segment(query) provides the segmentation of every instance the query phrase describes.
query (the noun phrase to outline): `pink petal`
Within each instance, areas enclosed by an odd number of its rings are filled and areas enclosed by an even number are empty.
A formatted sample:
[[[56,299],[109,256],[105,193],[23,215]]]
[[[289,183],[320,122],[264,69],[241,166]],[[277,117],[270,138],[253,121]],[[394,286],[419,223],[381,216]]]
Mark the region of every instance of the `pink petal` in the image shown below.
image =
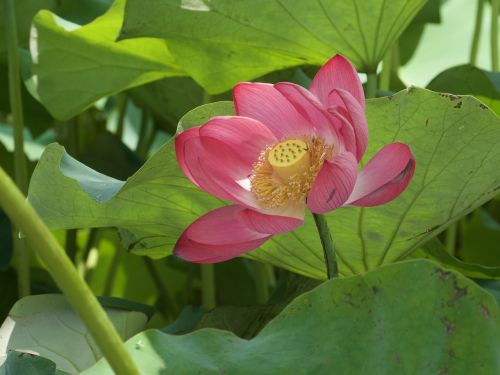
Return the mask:
[[[364,111],[365,105],[365,99],[363,89],[359,78],[353,65],[347,59],[340,55],[337,55],[332,58],[324,65],[320,69],[312,81],[310,90],[320,101],[326,108],[328,104],[328,97],[332,90],[337,89],[343,89],[347,91],[355,98]]]
[[[176,158],[179,164],[181,169],[188,179],[194,184],[199,187],[199,185],[196,180],[193,176],[186,162],[186,156],[190,154],[186,149],[186,143],[191,139],[199,137],[199,127],[195,127],[182,132],[182,133],[177,135],[175,139],[175,146]]]
[[[354,97],[348,92],[342,89],[335,89],[330,94],[328,98],[328,110],[332,113],[337,115],[343,122],[345,127],[351,126],[354,132],[356,146],[356,156],[359,162],[363,156],[367,146],[368,140],[368,127],[366,117],[364,111],[364,107],[361,107]],[[349,120],[346,123],[345,120]]]
[[[176,156],[180,166],[185,175],[197,186],[203,190],[219,198],[251,207],[255,206],[253,194],[242,186],[242,184],[237,181],[242,175],[250,173],[252,166],[244,160],[236,157],[231,158],[231,163],[227,162],[222,164],[219,158],[220,155],[209,151],[214,149],[230,151],[226,145],[220,141],[212,138],[207,138],[204,142],[200,136],[198,128],[193,128],[178,135],[175,140],[175,146]],[[230,168],[226,167],[230,164]]]
[[[260,122],[251,118],[235,116],[226,116],[222,117],[215,117],[210,120],[201,127],[199,133],[202,138],[213,138],[227,145],[226,149],[230,149],[230,154],[222,155],[222,160],[227,160],[232,158],[236,158],[245,161],[250,167],[257,160],[260,154],[266,147],[275,143],[278,141],[272,132],[264,125]],[[217,152],[218,150],[212,150]]]
[[[174,248],[174,254],[181,258],[191,262],[202,263],[212,263],[219,262],[233,258],[258,247],[269,239],[271,235],[258,232],[248,226],[243,214],[248,209],[238,206],[224,206],[209,212],[195,221],[186,229],[177,242]]]
[[[346,152],[335,155],[331,161],[326,161],[315,180],[307,198],[307,205],[312,212],[317,213],[325,213],[333,210],[343,205],[350,195],[355,185],[357,173],[357,160],[353,154]]]
[[[270,129],[278,139],[288,136],[297,136],[305,134],[314,134],[314,128],[300,115],[289,101],[277,90],[271,84],[259,83],[240,83],[234,87],[234,104],[238,115],[252,118],[258,120]]]
[[[415,160],[410,149],[407,145],[400,143],[392,143],[381,149],[367,164],[359,174],[355,187],[346,204],[361,206],[374,206],[384,204],[394,199],[404,191],[409,183],[414,173],[415,167]]]
[[[322,105],[315,96],[301,86],[291,83],[284,82],[275,84],[274,86],[294,107],[315,129],[317,135],[325,139],[328,144],[333,144],[339,149],[343,149],[343,142],[339,132],[341,125],[341,123],[325,110]]]
[[[263,214],[256,211],[247,209],[243,213],[243,218],[248,226],[259,233],[270,234],[286,233],[291,231],[299,226],[303,224],[303,214],[302,219],[291,217],[272,215]]]

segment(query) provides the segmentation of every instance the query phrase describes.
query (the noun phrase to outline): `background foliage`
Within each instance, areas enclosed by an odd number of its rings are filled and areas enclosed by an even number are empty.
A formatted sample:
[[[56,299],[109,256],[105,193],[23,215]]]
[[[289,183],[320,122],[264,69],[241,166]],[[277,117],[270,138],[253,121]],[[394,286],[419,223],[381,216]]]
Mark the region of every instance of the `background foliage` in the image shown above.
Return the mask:
[[[304,372],[327,373],[332,362],[347,372],[399,373],[418,368],[422,372],[497,374],[500,348],[498,310],[500,258],[500,74],[492,56],[495,37],[491,1],[447,0],[344,1],[124,0],[20,0],[15,2],[21,64],[25,159],[30,179],[28,199],[51,229],[96,295],[121,298],[100,300],[112,316],[130,316],[136,324],[122,335],[129,339],[127,347],[146,374],[166,368],[173,372],[285,373],[299,362]],[[203,268],[169,255],[182,230],[200,215],[224,203],[191,185],[177,167],[171,141],[176,132],[201,124],[213,115],[232,114],[231,89],[238,81],[294,82],[307,87],[319,66],[337,52],[353,60],[363,81],[376,82],[378,98],[366,101],[370,135],[366,161],[384,144],[397,140],[410,144],[417,160],[416,175],[405,194],[389,204],[378,208],[344,208],[327,215],[339,255],[341,278],[316,287],[326,275],[320,245],[311,217],[296,231],[278,236],[245,257]],[[95,344],[78,340],[69,348],[56,341],[76,335],[89,337],[77,316],[70,312],[61,297],[52,295],[20,298],[16,238],[7,216],[0,210],[0,321],[7,320],[0,330],[0,374],[33,369],[33,374],[76,373],[107,373],[107,364],[95,352],[85,364],[73,363],[77,352],[91,353]],[[13,103],[9,99],[3,0],[0,14],[0,165],[14,177]],[[59,293],[44,265],[33,253],[29,262],[32,294]],[[53,353],[38,351],[44,358],[7,353],[11,349],[33,349],[39,341]],[[9,318],[30,321],[5,335]],[[48,338],[53,329],[61,332],[53,344]],[[33,343],[27,343],[23,329],[33,332]],[[482,19],[475,17],[478,3],[483,7]],[[63,317],[58,323],[43,315]],[[218,356],[230,347],[231,357]],[[284,340],[282,335],[294,335],[295,340]],[[417,367],[427,359],[427,369]]]

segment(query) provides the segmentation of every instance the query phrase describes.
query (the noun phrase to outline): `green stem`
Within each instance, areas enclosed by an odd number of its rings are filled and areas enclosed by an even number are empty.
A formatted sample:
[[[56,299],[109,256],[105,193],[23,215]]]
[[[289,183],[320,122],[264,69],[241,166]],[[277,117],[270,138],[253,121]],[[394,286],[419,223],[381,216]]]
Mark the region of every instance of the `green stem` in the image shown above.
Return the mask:
[[[77,147],[78,153],[80,153],[84,150],[87,143],[87,127],[88,129],[87,122],[87,114],[88,113],[84,112],[78,116],[76,121],[77,129]]]
[[[265,268],[267,275],[268,282],[270,287],[273,288],[276,286],[276,277],[274,271],[274,267],[270,264],[265,264]]]
[[[30,263],[30,258],[29,249],[26,242],[25,238],[19,238],[19,228],[15,227],[13,229],[13,246],[15,257],[15,262],[17,275],[18,289],[18,294],[20,298],[27,296],[31,294],[31,290]]]
[[[456,249],[457,237],[458,223],[454,223],[447,229],[446,234],[446,238],[445,240],[446,248],[449,254],[454,255],[455,255]]]
[[[118,95],[117,106],[118,116],[117,120],[116,135],[120,138],[122,138],[124,129],[125,116],[126,116],[127,103],[128,99],[126,95],[122,93],[122,94]]]
[[[115,252],[112,259],[107,275],[103,292],[103,296],[111,296],[114,283],[118,269],[120,263],[123,255],[122,249],[118,246],[115,247]]]
[[[496,72],[499,71],[499,56],[498,33],[498,22],[500,11],[500,0],[492,0],[491,13],[491,57],[492,71]]]
[[[145,256],[143,259],[146,267],[147,267],[149,274],[155,285],[158,291],[160,306],[168,311],[162,315],[169,316],[175,316],[179,309],[175,301],[170,292],[167,284],[166,284],[161,276],[161,271],[157,268],[157,263],[150,258]]]
[[[337,278],[338,276],[338,265],[336,256],[334,246],[333,240],[329,229],[327,221],[325,216],[321,214],[317,214],[313,213],[314,220],[316,225],[323,249],[326,266],[327,274],[328,279]]]
[[[77,270],[79,271],[79,275],[83,278],[88,282],[86,265],[91,249],[97,245],[99,241],[99,228],[93,228],[89,231],[86,244],[80,257],[77,258]]]
[[[477,57],[479,45],[481,30],[483,16],[484,10],[484,0],[477,0],[477,4],[475,24],[470,55],[470,64],[475,65]]]
[[[78,249],[77,242],[77,229],[70,229],[66,231],[65,246],[67,255],[73,262],[75,265],[76,263],[76,258]]]
[[[206,310],[210,310],[216,307],[215,285],[214,264],[202,264],[201,267],[202,296],[202,307]]]
[[[376,97],[377,85],[377,74],[372,72],[373,73],[367,73],[367,77],[366,90],[365,94],[366,98],[374,98]]]
[[[380,78],[380,89],[383,91],[389,91],[390,89],[390,80],[392,68],[393,53],[392,49],[389,49],[385,56],[383,60],[382,66],[382,70]]]
[[[24,151],[24,145],[23,132],[24,126],[23,111],[21,93],[20,68],[17,31],[16,18],[14,4],[14,0],[4,0],[4,6],[5,36],[8,55],[9,90],[10,102],[12,111],[14,131],[14,152],[15,180],[17,185],[23,194],[27,195],[28,185],[28,174]],[[25,240],[17,237],[18,229],[14,227],[14,247],[16,251],[17,265],[17,272],[19,293],[21,297],[30,294],[30,274],[29,270],[30,262],[30,254]]]
[[[146,144],[148,132],[150,131],[148,121],[149,118],[148,113],[145,109],[143,109],[141,115],[141,119],[139,131],[138,139],[136,147],[136,152],[137,154],[145,159],[147,157],[148,149],[146,149]]]
[[[81,279],[73,265],[57,241],[29,203],[2,168],[0,168],[0,204],[14,223],[19,226],[32,246],[46,266],[49,272],[70,303],[83,320],[101,350],[113,369],[118,374],[140,374],[130,355],[126,350],[124,345],[114,326],[85,282]]]
[[[253,262],[254,273],[256,290],[257,304],[264,304],[268,302],[269,296],[269,284],[267,274],[266,265],[262,263],[258,262]]]

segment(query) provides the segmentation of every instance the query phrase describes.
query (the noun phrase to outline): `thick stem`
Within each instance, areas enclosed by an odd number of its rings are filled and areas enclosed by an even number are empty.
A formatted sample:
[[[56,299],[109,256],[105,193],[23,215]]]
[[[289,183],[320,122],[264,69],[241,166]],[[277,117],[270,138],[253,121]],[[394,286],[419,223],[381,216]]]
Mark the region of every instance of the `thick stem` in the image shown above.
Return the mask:
[[[500,0],[492,0],[491,15],[491,59],[492,71],[496,72],[499,71],[499,57],[498,34],[498,22],[500,10]]]
[[[49,272],[70,303],[86,325],[101,350],[113,369],[118,374],[140,374],[130,355],[126,350],[121,339],[110,320],[89,288],[81,278],[62,248],[38,215],[6,173],[0,167],[0,205],[15,224],[19,226],[32,246],[46,266]]]
[[[269,296],[269,285],[266,267],[266,265],[262,263],[258,262],[253,262],[254,274],[255,278],[256,294],[258,304],[264,304],[268,302]]]
[[[367,73],[367,77],[366,90],[365,94],[366,98],[374,98],[376,97],[377,85],[377,74],[372,72],[373,73]]]
[[[216,305],[215,282],[214,268],[214,264],[203,264],[201,267],[202,297],[202,307],[206,310],[212,310]]]
[[[475,65],[477,57],[480,37],[481,31],[482,22],[484,10],[484,0],[477,0],[477,4],[475,24],[470,55],[470,64]]]
[[[21,95],[20,69],[17,32],[15,9],[13,0],[4,0],[4,9],[5,35],[8,57],[9,91],[11,110],[13,118],[14,134],[14,152],[15,180],[17,185],[23,194],[27,195],[28,185],[28,177],[26,161],[24,151],[24,145],[23,132],[24,126],[23,111]],[[18,229],[14,227],[14,247],[16,251],[18,286],[20,296],[25,296],[30,294],[30,274],[29,270],[30,260],[30,254],[25,239],[20,239],[18,235]]]
[[[336,256],[334,246],[333,240],[329,229],[327,221],[325,216],[321,214],[317,214],[313,213],[314,220],[317,228],[323,249],[326,266],[327,274],[328,279],[337,278],[338,276],[338,265]]]

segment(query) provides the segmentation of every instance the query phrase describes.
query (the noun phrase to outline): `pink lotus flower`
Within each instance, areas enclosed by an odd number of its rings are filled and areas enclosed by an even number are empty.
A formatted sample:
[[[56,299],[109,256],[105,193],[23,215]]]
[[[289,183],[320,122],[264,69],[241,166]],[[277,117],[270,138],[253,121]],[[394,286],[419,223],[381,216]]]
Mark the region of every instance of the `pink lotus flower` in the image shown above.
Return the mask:
[[[235,204],[218,208],[197,219],[182,234],[175,246],[174,253],[185,260],[200,263],[216,263],[233,258],[260,246],[274,235],[291,231],[303,223],[306,205],[313,213],[326,213],[343,206],[377,206],[393,200],[406,188],[414,173],[415,161],[409,146],[394,142],[382,148],[358,173],[358,164],[366,149],[368,136],[363,89],[355,69],[347,59],[338,55],[327,62],[316,74],[309,90],[292,83],[265,84],[261,83],[239,83],[234,90],[234,100],[237,116],[214,117],[201,126],[189,129],[176,137],[175,144],[177,159],[184,174],[198,187],[211,194]]]

